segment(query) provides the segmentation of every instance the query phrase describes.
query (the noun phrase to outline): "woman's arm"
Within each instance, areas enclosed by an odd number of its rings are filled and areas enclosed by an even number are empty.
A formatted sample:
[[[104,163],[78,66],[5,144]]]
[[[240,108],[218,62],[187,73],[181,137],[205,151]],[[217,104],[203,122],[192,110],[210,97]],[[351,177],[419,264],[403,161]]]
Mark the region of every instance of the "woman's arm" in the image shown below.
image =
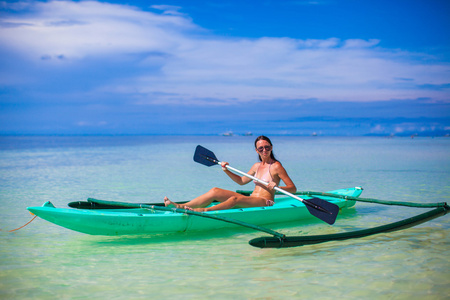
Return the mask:
[[[224,167],[229,164],[226,162],[222,162],[221,164],[222,168],[227,175],[235,182],[240,185],[244,185],[250,182],[251,180],[251,179],[245,176],[240,176],[230,171],[226,168]],[[253,176],[256,173],[254,172],[256,163],[250,170],[248,173],[248,174]]]
[[[285,186],[279,186],[279,188],[291,193],[295,193],[297,190],[296,186],[295,185],[287,173],[287,172],[281,164],[279,161],[275,166],[275,174],[284,182]]]

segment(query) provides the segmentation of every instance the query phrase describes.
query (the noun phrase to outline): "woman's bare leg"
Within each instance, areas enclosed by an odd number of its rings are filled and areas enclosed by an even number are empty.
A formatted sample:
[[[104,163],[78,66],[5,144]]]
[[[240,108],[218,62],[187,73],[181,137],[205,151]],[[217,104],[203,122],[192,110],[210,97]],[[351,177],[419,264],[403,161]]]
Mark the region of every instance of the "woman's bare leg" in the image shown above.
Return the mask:
[[[225,202],[231,197],[236,197],[241,195],[235,192],[223,189],[217,188],[212,188],[211,190],[204,194],[195,198],[187,203],[182,204],[178,204],[169,200],[166,196],[164,199],[165,206],[172,207],[174,206],[178,208],[185,208],[186,206],[192,208],[202,208],[206,207],[211,204],[215,200],[221,202]]]
[[[192,209],[195,211],[202,212],[207,211],[224,210],[233,208],[237,207],[238,208],[257,207],[266,206],[266,199],[258,197],[245,196],[238,194],[238,196],[232,196],[225,201],[211,207],[207,208],[202,207]],[[192,208],[188,206],[188,204],[187,207]]]

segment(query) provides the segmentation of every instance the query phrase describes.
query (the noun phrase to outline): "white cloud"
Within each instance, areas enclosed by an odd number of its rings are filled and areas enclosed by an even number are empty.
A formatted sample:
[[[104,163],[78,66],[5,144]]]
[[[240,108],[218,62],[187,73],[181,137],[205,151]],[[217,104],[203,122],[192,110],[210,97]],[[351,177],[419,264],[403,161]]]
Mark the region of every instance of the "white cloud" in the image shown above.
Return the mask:
[[[2,48],[21,53],[26,59],[43,67],[54,64],[64,68],[70,68],[87,59],[93,62],[97,59],[118,61],[131,54],[142,54],[145,58],[133,64],[142,71],[126,79],[97,87],[96,91],[106,91],[133,95],[136,103],[152,103],[156,101],[203,101],[207,99],[218,99],[226,101],[248,101],[256,99],[299,99],[316,98],[323,101],[362,101],[428,98],[444,101],[450,100],[448,90],[417,88],[421,86],[446,84],[449,80],[450,65],[437,62],[423,54],[381,48],[377,39],[364,40],[356,39],[342,40],[336,37],[322,40],[305,40],[263,37],[255,39],[239,38],[226,38],[205,34],[206,30],[196,26],[188,16],[179,13],[180,7],[157,5],[152,9],[163,10],[162,14],[144,11],[131,6],[119,5],[90,1],[75,2],[65,1],[31,2],[24,13],[6,15],[0,28],[0,43]],[[22,3],[10,7],[20,10],[26,5]],[[156,66],[160,70],[154,75]],[[147,67],[149,72],[142,72]]]
[[[349,39],[345,41],[344,48],[365,48],[372,47],[380,43],[380,40],[376,39],[371,39],[367,41],[366,40],[356,39]]]
[[[164,11],[164,14],[173,15],[180,15],[184,16],[184,14],[183,14],[178,11],[182,9],[182,7],[169,5],[152,5],[151,7],[155,9]]]
[[[63,55],[71,59],[79,59],[92,55],[105,55],[167,50],[176,48],[185,41],[184,32],[188,30],[193,30],[197,28],[189,19],[177,16],[163,15],[142,11],[130,6],[109,4],[91,1],[76,2],[62,1],[55,1],[47,3],[37,2],[30,7],[32,12],[8,16],[4,21],[10,25],[0,31],[0,39],[6,45],[20,51],[32,59],[36,59],[46,56],[50,57]]]

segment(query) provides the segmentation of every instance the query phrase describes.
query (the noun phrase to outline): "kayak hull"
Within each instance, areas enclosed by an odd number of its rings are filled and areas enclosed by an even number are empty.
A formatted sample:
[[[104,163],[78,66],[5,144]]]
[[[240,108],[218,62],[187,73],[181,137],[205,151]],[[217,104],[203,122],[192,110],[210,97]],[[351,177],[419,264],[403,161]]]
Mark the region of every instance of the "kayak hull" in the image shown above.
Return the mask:
[[[163,212],[150,209],[136,208],[102,209],[81,209],[57,208],[47,201],[42,207],[27,207],[30,212],[54,224],[76,231],[93,235],[106,235],[110,236],[121,235],[152,234],[160,234],[182,232],[211,230],[236,227],[238,225],[213,219],[173,212]],[[276,198],[275,206],[244,208],[206,212],[214,216],[229,218],[256,225],[262,225],[300,221],[308,222],[315,218],[309,212],[303,203],[289,197]],[[339,195],[357,197],[362,193],[362,188],[350,188],[327,192]],[[337,198],[320,196],[324,200],[334,203],[343,209],[353,206],[356,202]]]

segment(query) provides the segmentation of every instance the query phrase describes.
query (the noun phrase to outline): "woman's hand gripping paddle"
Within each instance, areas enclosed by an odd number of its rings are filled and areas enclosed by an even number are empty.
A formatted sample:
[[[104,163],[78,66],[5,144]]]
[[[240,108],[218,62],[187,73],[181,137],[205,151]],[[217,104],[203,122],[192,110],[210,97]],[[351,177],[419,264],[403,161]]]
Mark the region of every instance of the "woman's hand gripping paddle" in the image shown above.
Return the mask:
[[[316,197],[309,199],[303,199],[282,189],[278,187],[273,188],[280,192],[304,203],[310,213],[314,216],[331,225],[334,224],[335,221],[339,212],[339,208],[337,205]],[[199,145],[198,145],[195,152],[194,157],[194,161],[207,166],[220,165],[220,161],[218,160],[213,152]],[[235,172],[258,182],[267,186],[269,183],[262,180],[246,173],[236,169],[228,165],[224,166],[231,171]]]

